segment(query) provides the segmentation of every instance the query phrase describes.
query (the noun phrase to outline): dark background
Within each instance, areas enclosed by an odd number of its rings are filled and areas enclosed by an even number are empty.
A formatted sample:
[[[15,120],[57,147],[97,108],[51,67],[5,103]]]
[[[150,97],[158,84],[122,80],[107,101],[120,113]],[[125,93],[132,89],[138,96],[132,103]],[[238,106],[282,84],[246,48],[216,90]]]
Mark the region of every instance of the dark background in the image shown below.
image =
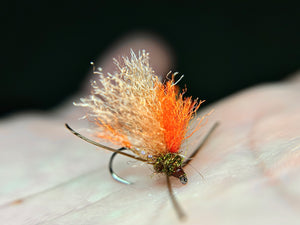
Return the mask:
[[[141,31],[155,34],[162,38],[173,50],[176,61],[176,65],[169,70],[178,71],[186,75],[181,84],[187,84],[190,95],[198,96],[210,103],[237,91],[259,83],[279,80],[300,68],[300,6],[299,1],[200,1],[196,4],[190,1],[173,1],[161,3],[157,1],[116,1],[72,1],[68,3],[63,1],[41,1],[37,2],[25,1],[16,1],[1,9],[2,18],[2,51],[0,89],[0,117],[19,110],[30,109],[45,110],[55,106],[77,91],[91,67],[88,63],[96,58],[117,40],[123,36],[133,32]]]

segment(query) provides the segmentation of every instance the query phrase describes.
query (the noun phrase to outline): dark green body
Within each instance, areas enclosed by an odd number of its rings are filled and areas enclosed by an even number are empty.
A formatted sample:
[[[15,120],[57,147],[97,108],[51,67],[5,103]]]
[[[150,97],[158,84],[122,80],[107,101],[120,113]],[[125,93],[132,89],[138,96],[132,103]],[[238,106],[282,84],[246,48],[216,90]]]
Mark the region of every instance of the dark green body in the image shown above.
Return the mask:
[[[187,178],[185,173],[182,168],[183,160],[184,160],[182,156],[176,153],[167,153],[156,158],[156,160],[153,165],[155,172],[159,173],[163,173],[169,176],[173,176],[179,178],[182,184],[186,184],[187,182]]]

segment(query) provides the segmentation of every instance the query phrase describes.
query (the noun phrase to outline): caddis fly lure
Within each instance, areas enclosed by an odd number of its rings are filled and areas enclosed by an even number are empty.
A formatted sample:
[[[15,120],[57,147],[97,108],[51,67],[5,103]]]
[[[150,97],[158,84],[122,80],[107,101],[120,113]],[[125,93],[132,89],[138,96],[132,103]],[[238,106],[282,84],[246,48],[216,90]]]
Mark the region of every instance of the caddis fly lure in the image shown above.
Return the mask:
[[[173,193],[170,182],[170,176],[178,178],[182,184],[187,184],[187,176],[183,169],[197,153],[205,141],[217,125],[217,123],[212,127],[198,148],[188,157],[183,156],[180,149],[183,142],[191,136],[199,127],[205,116],[198,120],[195,128],[191,130],[189,126],[191,120],[195,117],[197,109],[203,101],[194,100],[190,97],[183,97],[185,90],[181,92],[175,81],[175,73],[163,83],[159,79],[149,64],[149,54],[143,51],[137,55],[131,50],[131,58],[124,57],[122,62],[115,61],[117,71],[113,74],[103,74],[100,69],[94,70],[94,74],[100,78],[91,82],[92,89],[91,94],[85,98],[81,98],[81,103],[74,103],[75,105],[88,108],[87,119],[95,124],[95,133],[98,138],[107,140],[122,147],[118,149],[111,148],[89,139],[76,132],[66,124],[66,126],[73,134],[90,143],[110,151],[114,152],[110,160],[109,166],[110,172],[114,179],[125,184],[130,184],[130,182],[120,177],[113,171],[112,164],[114,157],[119,154],[144,162],[153,166],[155,173],[161,173],[166,175],[168,189],[174,206],[180,219],[184,218],[184,214],[177,201]],[[123,151],[128,150],[131,154]]]

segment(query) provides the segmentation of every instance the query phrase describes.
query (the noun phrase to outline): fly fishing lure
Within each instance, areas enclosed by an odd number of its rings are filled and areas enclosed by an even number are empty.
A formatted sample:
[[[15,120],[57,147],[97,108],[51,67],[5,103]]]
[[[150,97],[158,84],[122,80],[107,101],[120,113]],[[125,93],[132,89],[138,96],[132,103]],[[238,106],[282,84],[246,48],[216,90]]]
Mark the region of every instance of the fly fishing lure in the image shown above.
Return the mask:
[[[190,122],[195,116],[197,110],[204,101],[194,100],[190,97],[183,97],[185,90],[180,91],[175,81],[175,73],[163,83],[159,79],[149,64],[149,53],[142,51],[137,55],[131,50],[131,58],[124,57],[122,62],[114,60],[117,70],[113,75],[109,73],[105,75],[101,72],[101,68],[94,70],[94,74],[99,76],[99,79],[91,82],[92,92],[88,97],[80,99],[82,103],[74,103],[75,105],[88,108],[89,112],[85,117],[95,124],[95,133],[98,138],[107,140],[116,145],[123,146],[119,149],[114,149],[89,139],[76,132],[68,124],[64,124],[73,134],[86,141],[97,146],[113,152],[109,164],[109,169],[112,176],[115,180],[125,184],[130,184],[130,182],[118,176],[113,169],[113,160],[117,153],[146,163],[152,165],[155,173],[165,174],[167,179],[167,184],[171,199],[180,219],[184,218],[185,216],[176,199],[173,193],[170,182],[170,176],[178,178],[182,184],[186,184],[188,180],[186,174],[183,169],[192,159],[198,152],[217,125],[217,123],[213,126],[205,137],[200,146],[193,152],[191,156],[185,159],[180,148],[183,142],[191,136],[195,131],[199,129],[205,116],[198,120],[194,129],[190,129]],[[124,150],[127,150],[134,154],[125,153]]]

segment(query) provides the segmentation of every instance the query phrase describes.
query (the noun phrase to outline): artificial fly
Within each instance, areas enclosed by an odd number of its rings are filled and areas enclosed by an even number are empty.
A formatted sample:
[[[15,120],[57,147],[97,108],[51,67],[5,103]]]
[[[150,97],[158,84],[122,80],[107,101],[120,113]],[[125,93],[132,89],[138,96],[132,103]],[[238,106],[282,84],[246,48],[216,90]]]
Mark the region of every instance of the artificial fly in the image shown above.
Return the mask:
[[[118,149],[111,148],[89,139],[76,132],[68,124],[64,124],[73,134],[86,141],[92,144],[107,150],[113,152],[109,164],[109,170],[113,178],[119,182],[126,184],[132,183],[122,178],[115,173],[113,169],[113,161],[116,155],[120,154],[148,164],[152,165],[155,173],[166,174],[168,190],[175,209],[180,219],[184,219],[185,215],[177,201],[171,187],[170,176],[178,178],[182,184],[186,184],[188,180],[186,174],[183,169],[194,158],[218,124],[219,123],[215,123],[204,138],[201,144],[186,160],[180,149],[182,143],[201,127],[203,121],[205,116],[198,120],[195,127],[191,130],[190,125],[191,120],[195,117],[197,111],[203,101],[194,100],[190,97],[183,97],[185,90],[181,93],[175,82],[175,74],[163,83],[158,78],[149,64],[149,53],[142,51],[137,55],[131,50],[131,58],[123,57],[123,62],[114,61],[118,70],[113,74],[109,73],[105,75],[101,72],[101,68],[94,70],[94,74],[99,76],[99,79],[91,82],[92,91],[90,96],[80,99],[82,103],[74,103],[74,105],[88,108],[89,112],[85,117],[95,124],[95,133],[98,138],[107,140],[122,147]],[[126,150],[131,151],[132,154],[124,152]]]

